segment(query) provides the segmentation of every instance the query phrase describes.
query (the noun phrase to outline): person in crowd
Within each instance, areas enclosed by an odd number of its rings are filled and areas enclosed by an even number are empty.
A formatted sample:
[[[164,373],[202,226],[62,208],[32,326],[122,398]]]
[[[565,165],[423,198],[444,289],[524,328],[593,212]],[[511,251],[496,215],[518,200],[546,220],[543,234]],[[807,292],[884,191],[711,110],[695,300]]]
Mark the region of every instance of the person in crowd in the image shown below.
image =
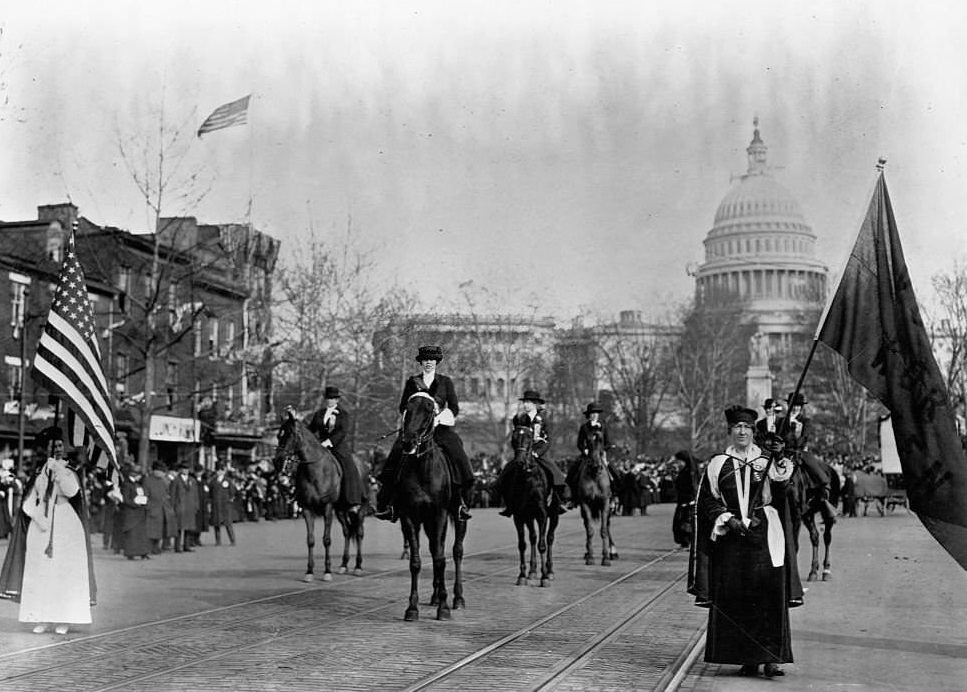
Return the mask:
[[[794,463],[783,454],[784,442],[778,437],[769,438],[769,449],[763,450],[753,443],[757,415],[754,410],[734,405],[725,411],[729,441],[725,451],[712,457],[703,476],[697,499],[696,548],[690,570],[690,591],[697,596],[696,604],[710,608],[705,653],[705,662],[740,665],[740,675],[757,675],[760,664],[766,677],[783,676],[780,664],[793,662],[789,617],[789,571],[795,569],[787,543],[788,530],[786,514],[778,509],[785,495],[783,486],[791,476]]]
[[[475,479],[461,439],[454,429],[456,418],[459,414],[459,404],[452,379],[437,372],[438,364],[443,358],[443,349],[438,346],[420,346],[416,358],[422,371],[410,377],[405,382],[399,405],[399,413],[403,413],[411,396],[418,392],[425,392],[435,399],[440,409],[434,431],[434,441],[442,448],[449,463],[453,482],[454,514],[460,521],[472,518],[468,508]],[[392,504],[392,498],[402,456],[402,449],[399,439],[397,439],[379,476],[381,486],[377,496],[376,518],[392,521],[396,519]]]
[[[148,535],[149,498],[142,483],[142,474],[133,464],[126,464],[122,470],[121,487],[122,500],[120,507],[123,530],[122,550],[128,561],[139,557],[143,560],[149,559],[151,544]]]
[[[676,508],[673,520],[673,536],[676,543],[683,547],[688,547],[691,543],[693,535],[693,525],[695,502],[695,492],[697,465],[689,450],[680,450],[673,455],[679,466],[675,480],[676,494]]]
[[[339,464],[342,470],[339,502],[348,506],[348,512],[357,513],[365,500],[360,474],[352,456],[348,434],[351,428],[351,419],[348,410],[340,405],[341,393],[337,386],[326,386],[324,391],[325,407],[318,410],[312,417],[308,426],[309,430],[315,434],[323,446],[328,448]]]
[[[201,541],[201,535],[207,532],[209,528],[210,512],[208,474],[203,465],[197,463],[194,468],[194,475],[196,482],[197,501],[196,522],[196,529],[190,534],[191,538],[191,545],[194,547],[199,547],[203,545]]]
[[[164,540],[173,537],[174,513],[172,508],[168,481],[165,473],[166,469],[164,463],[159,461],[153,464],[151,473],[142,478],[141,483],[148,500],[147,507],[148,511],[146,531],[151,548],[151,554],[161,554]]]
[[[545,471],[552,489],[551,509],[561,514],[567,511],[564,494],[567,480],[559,467],[547,458],[551,440],[550,428],[544,407],[545,401],[537,390],[526,390],[520,398],[522,409],[512,420],[513,427],[524,426],[532,428],[533,436],[532,453],[537,464]],[[516,470],[514,463],[507,463],[501,471],[494,484],[495,492],[504,500],[505,508],[499,513],[503,516],[511,516],[512,512],[506,505],[508,487]]]
[[[235,484],[226,473],[226,463],[222,460],[218,460],[215,466],[215,476],[210,479],[211,523],[214,529],[215,545],[221,545],[221,528],[224,527],[227,535],[232,546],[237,545],[233,525],[233,509],[236,492]]]
[[[198,532],[198,495],[197,480],[189,471],[189,465],[187,461],[181,461],[178,466],[177,472],[170,487],[172,507],[174,512],[176,532],[174,547],[175,553],[192,552],[191,543],[191,535]]]
[[[806,478],[808,487],[820,491],[820,512],[825,523],[832,526],[836,521],[836,511],[830,500],[831,479],[829,473],[809,451],[809,445],[812,428],[811,421],[806,412],[806,397],[800,392],[789,394],[789,404],[788,423],[780,418],[778,428],[780,433],[785,430],[784,437],[785,447],[791,457],[802,469]]]
[[[15,515],[16,509],[13,504],[15,489],[16,477],[12,471],[13,465],[13,459],[3,459],[0,463],[0,539],[7,539],[13,528],[12,519]]]
[[[19,621],[34,624],[33,633],[47,633],[52,627],[57,634],[67,634],[72,625],[92,623],[91,606],[95,599],[95,592],[88,531],[83,519],[87,514],[82,475],[66,461],[63,430],[51,425],[37,436],[46,460],[37,471],[29,485],[18,520],[19,524],[15,537],[10,543],[0,576],[0,593],[20,602]]]
[[[566,484],[570,491],[572,509],[574,500],[577,496],[577,483],[580,476],[581,469],[588,459],[590,440],[595,431],[599,431],[602,436],[606,463],[610,479],[612,495],[619,495],[623,479],[622,474],[617,471],[607,457],[607,450],[612,449],[607,426],[602,418],[603,407],[595,402],[590,402],[584,412],[585,420],[579,428],[577,439],[577,447],[581,456],[570,464],[566,478]]]

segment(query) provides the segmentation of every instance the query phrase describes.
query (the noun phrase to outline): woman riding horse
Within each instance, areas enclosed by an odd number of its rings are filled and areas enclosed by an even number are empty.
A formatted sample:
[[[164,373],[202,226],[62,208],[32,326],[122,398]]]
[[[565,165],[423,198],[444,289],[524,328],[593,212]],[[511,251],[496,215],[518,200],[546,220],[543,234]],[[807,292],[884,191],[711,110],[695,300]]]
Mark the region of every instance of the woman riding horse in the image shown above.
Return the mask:
[[[514,451],[514,462],[517,471],[507,491],[507,509],[511,511],[517,533],[520,562],[520,569],[516,585],[525,585],[537,576],[537,555],[540,555],[540,587],[549,586],[553,576],[552,550],[555,531],[559,520],[558,513],[550,510],[548,501],[549,483],[544,470],[536,463],[532,453],[534,430],[528,426],[516,426],[511,437],[511,444]],[[531,548],[529,571],[526,557],[527,542],[524,534],[525,526],[528,532]]]
[[[416,357],[422,372],[408,378],[404,386],[398,410],[402,415],[412,395],[417,392],[424,392],[437,401],[440,410],[437,416],[433,439],[443,450],[451,468],[451,475],[455,486],[453,494],[454,512],[457,518],[464,521],[471,518],[468,508],[475,478],[460,437],[453,429],[456,417],[459,413],[459,405],[454,385],[450,378],[437,372],[438,363],[444,358],[442,348],[438,346],[421,346]],[[391,521],[397,520],[393,505],[394,492],[402,456],[401,442],[397,439],[378,478],[381,485],[377,498],[376,518]]]
[[[513,417],[512,424],[515,428],[522,426],[533,428],[533,441],[532,454],[536,462],[545,472],[553,489],[552,511],[560,515],[568,510],[564,506],[565,479],[561,470],[546,457],[550,444],[550,431],[546,416],[542,407],[545,402],[537,390],[526,390],[520,398],[524,410]],[[512,480],[512,476],[519,468],[519,464],[509,463],[504,466],[494,484],[494,490],[507,502],[508,487]],[[503,516],[511,516],[512,512],[508,506],[499,513]]]
[[[605,450],[613,448],[609,438],[607,426],[601,417],[603,410],[601,405],[595,402],[590,402],[584,412],[586,420],[579,428],[577,439],[577,447],[581,456],[571,464],[567,474],[566,483],[571,493],[571,504],[574,505],[574,499],[577,495],[577,484],[582,466],[587,463],[589,451],[589,443],[592,435],[595,431],[600,432]],[[609,461],[608,468],[611,483],[612,495],[617,494],[617,489],[621,486],[620,477],[618,473]]]

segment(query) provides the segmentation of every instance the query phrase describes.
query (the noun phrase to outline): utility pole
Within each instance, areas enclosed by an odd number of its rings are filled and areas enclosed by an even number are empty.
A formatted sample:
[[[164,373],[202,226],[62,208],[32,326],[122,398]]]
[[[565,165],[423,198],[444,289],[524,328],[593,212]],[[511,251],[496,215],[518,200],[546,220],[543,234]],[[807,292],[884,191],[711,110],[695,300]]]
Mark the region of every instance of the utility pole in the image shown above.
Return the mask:
[[[27,339],[26,326],[28,319],[27,311],[29,300],[31,278],[27,276],[10,274],[13,281],[14,299],[14,308],[11,317],[12,338],[20,342],[20,358],[18,374],[17,400],[18,406],[18,454],[15,471],[19,475],[23,467],[25,427],[24,395],[26,364],[26,343]]]

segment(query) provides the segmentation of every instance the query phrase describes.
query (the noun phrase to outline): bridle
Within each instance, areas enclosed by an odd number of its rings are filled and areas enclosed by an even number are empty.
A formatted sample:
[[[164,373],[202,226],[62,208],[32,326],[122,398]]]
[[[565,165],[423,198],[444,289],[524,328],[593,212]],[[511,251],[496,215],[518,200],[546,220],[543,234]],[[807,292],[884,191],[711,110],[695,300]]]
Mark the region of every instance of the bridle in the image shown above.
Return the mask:
[[[525,470],[530,470],[533,466],[533,456],[532,452],[533,442],[533,430],[530,426],[516,426],[512,435],[512,442],[516,458],[521,455],[520,464],[521,462]],[[524,440],[526,444],[519,444]]]
[[[435,418],[439,411],[439,406],[434,398],[426,392],[418,391],[413,394],[408,398],[407,403],[419,398],[425,398],[432,402],[434,409],[434,414],[430,419],[430,424],[422,427],[415,435],[414,449],[413,456],[420,457],[428,453],[432,448],[432,440],[436,425]],[[404,414],[404,422],[401,431],[406,432],[406,426],[408,410]]]

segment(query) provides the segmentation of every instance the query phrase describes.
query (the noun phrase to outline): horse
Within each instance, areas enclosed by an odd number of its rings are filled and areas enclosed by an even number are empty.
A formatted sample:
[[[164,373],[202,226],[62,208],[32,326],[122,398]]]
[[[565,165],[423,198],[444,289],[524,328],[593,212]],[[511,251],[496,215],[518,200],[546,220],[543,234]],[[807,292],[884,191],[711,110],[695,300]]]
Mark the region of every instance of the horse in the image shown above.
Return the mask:
[[[520,562],[520,570],[516,586],[526,585],[536,578],[538,551],[540,555],[540,587],[548,587],[554,578],[552,552],[554,536],[559,520],[558,513],[549,509],[548,497],[551,489],[545,470],[535,463],[532,452],[533,438],[533,428],[526,426],[516,426],[512,434],[511,441],[514,452],[515,473],[508,492],[507,503],[511,510],[517,533]],[[526,557],[527,545],[524,533],[525,526],[528,532],[531,550],[528,572]]]
[[[323,581],[332,581],[330,550],[332,522],[334,515],[343,529],[344,549],[339,574],[348,573],[351,543],[356,547],[356,558],[353,574],[359,576],[363,574],[362,552],[364,511],[349,514],[347,506],[337,505],[342,474],[341,467],[329,450],[322,445],[291,408],[286,408],[278,434],[278,441],[274,463],[277,474],[291,478],[295,498],[302,510],[306,526],[308,558],[304,582],[308,583],[314,581],[315,520],[318,515],[324,518],[323,544],[325,553]]]
[[[445,620],[450,618],[445,579],[446,555],[446,537],[449,521],[454,521],[454,540],[452,552],[455,572],[453,588],[453,609],[465,608],[462,584],[463,544],[467,529],[466,521],[460,521],[451,516],[451,473],[442,449],[433,440],[437,404],[427,392],[415,392],[408,400],[405,407],[400,441],[403,453],[395,495],[395,507],[409,551],[411,586],[408,605],[403,616],[406,622],[419,620],[418,584],[421,567],[419,539],[422,527],[428,540],[433,567],[433,589],[430,605],[437,607],[436,620]]]
[[[586,565],[594,565],[592,546],[595,529],[594,523],[599,521],[602,544],[602,566],[610,566],[612,558],[618,558],[610,533],[611,502],[611,485],[610,476],[604,452],[604,440],[600,429],[595,429],[591,434],[588,441],[588,454],[577,462],[581,464],[576,483],[576,502],[580,507],[586,533],[586,551],[584,557]]]
[[[819,550],[820,536],[816,521],[816,514],[822,515],[822,492],[820,488],[812,488],[800,463],[796,463],[788,487],[788,495],[791,507],[792,531],[795,551],[798,555],[800,530],[803,525],[807,528],[812,546],[812,559],[810,571],[806,581],[817,581],[820,577]],[[808,452],[801,452],[800,455],[809,455],[809,461],[825,470],[830,479],[830,503],[835,506],[838,502],[840,491],[840,480],[837,472],[829,464]],[[823,540],[824,546],[824,557],[821,576],[822,581],[831,581],[830,552],[833,522],[824,520]]]

